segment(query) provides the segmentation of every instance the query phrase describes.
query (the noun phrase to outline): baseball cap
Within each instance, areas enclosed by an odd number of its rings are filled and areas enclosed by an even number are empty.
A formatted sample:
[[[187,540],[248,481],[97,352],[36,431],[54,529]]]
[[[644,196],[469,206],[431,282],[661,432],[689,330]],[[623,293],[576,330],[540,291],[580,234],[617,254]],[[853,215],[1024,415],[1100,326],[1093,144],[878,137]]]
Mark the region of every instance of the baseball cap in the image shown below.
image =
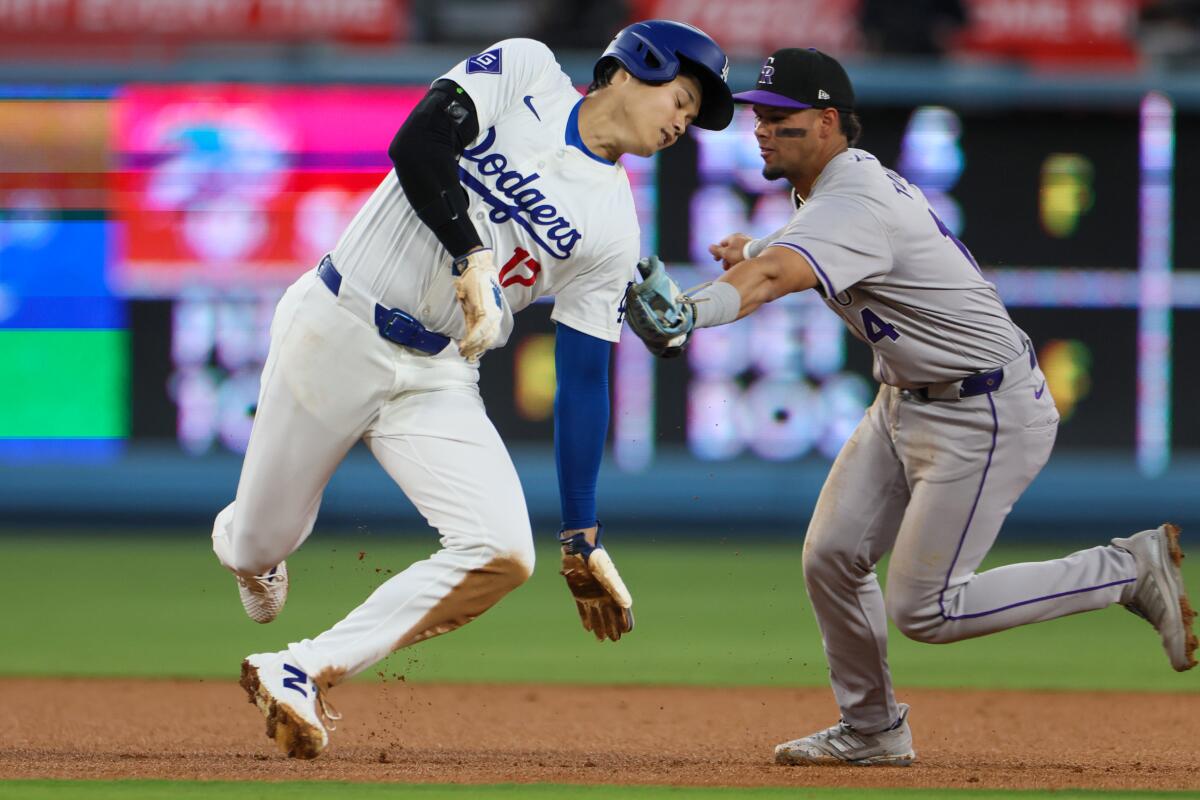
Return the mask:
[[[734,94],[733,99],[735,103],[764,105],[799,109],[812,108],[832,108],[853,110],[855,102],[854,92],[849,78],[841,64],[832,57],[816,49],[785,48],[776,51],[764,61],[755,89]]]

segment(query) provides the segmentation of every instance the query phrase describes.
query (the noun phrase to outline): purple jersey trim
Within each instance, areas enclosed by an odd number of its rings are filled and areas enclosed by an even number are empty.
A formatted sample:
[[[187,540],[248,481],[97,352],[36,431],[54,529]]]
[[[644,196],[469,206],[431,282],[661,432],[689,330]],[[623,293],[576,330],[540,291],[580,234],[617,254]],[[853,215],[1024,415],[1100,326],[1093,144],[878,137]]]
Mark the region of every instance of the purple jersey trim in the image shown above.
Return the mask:
[[[782,241],[776,241],[768,245],[768,247],[780,246],[792,249],[804,255],[814,268],[828,293],[828,297],[832,298],[837,294],[832,283],[824,272],[815,258],[808,250],[798,245]]]
[[[940,615],[943,620],[950,621],[979,618],[1029,604],[1085,592],[1103,589],[1134,582],[1137,578],[1115,581],[1101,585],[1070,590],[1020,601],[990,610],[957,616],[948,614],[945,609],[944,596],[949,587],[949,582],[966,537],[985,484],[995,450],[998,433],[998,419],[993,394],[986,393],[990,405],[993,421],[992,443],[977,492],[953,558],[945,578],[943,587],[938,596]]]

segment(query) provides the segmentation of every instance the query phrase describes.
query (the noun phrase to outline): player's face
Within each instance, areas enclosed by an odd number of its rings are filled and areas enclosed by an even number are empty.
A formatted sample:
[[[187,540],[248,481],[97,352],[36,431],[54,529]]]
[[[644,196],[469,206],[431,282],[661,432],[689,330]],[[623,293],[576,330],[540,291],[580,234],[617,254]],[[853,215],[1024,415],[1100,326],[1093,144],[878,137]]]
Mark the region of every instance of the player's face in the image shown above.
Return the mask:
[[[628,81],[629,94],[627,106],[630,112],[628,117],[632,122],[630,152],[643,156],[649,156],[674,144],[692,122],[699,110],[701,99],[701,86],[693,76],[681,74],[671,81],[657,86],[636,81]]]
[[[755,117],[755,134],[763,161],[763,175],[768,181],[803,173],[817,155],[819,144],[818,126],[821,122],[821,111],[816,109],[795,109],[755,104],[753,110]]]

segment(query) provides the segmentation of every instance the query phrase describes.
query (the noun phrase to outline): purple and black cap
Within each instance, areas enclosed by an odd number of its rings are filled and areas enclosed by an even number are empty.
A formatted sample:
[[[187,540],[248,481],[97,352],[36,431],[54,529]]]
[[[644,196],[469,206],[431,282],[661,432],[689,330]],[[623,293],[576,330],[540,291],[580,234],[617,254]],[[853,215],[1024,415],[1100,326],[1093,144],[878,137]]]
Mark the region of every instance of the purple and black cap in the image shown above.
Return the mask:
[[[767,58],[761,70],[755,89],[734,94],[733,102],[744,104],[756,104],[797,109],[818,108],[835,108],[841,110],[853,110],[855,105],[854,91],[849,78],[841,64],[831,56],[815,49],[785,48],[777,51]]]

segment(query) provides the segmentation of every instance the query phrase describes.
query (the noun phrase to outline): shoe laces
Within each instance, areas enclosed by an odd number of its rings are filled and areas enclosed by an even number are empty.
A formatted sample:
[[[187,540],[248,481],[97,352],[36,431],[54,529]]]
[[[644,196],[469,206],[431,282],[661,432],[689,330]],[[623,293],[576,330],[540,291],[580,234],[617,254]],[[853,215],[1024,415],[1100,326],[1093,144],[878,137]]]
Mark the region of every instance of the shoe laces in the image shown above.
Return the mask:
[[[330,702],[327,697],[324,690],[317,687],[313,683],[316,690],[317,706],[319,715],[324,725],[328,731],[336,731],[336,726],[334,723],[342,719],[342,714],[337,711]]]
[[[237,576],[239,582],[247,588],[258,593],[262,593],[267,591],[276,583],[282,580],[282,576],[279,572],[277,566],[265,574],[246,577],[241,575]]]
[[[828,728],[813,735],[812,739],[827,740],[836,737],[844,736],[848,734],[858,734],[855,728],[851,725],[843,720],[839,720],[838,723]]]

